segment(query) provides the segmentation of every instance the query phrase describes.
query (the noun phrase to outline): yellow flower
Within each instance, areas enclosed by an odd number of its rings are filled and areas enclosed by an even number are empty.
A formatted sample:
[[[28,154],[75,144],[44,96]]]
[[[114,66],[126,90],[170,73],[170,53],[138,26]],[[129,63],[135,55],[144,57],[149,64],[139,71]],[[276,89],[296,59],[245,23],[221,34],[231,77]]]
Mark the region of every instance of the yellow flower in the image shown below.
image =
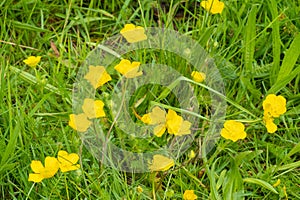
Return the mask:
[[[139,76],[143,74],[143,72],[138,72],[140,64],[140,62],[132,62],[132,64],[129,60],[125,59],[122,59],[119,64],[118,64],[113,68],[116,70],[126,77],[127,78],[133,78]]]
[[[145,40],[147,39],[147,37],[144,32],[145,32],[144,28],[140,26],[136,26],[133,24],[126,24],[125,26],[120,32],[125,39],[130,43],[133,43]]]
[[[268,133],[275,133],[277,130],[277,125],[273,122],[274,120],[274,118],[267,113],[265,113],[263,119],[264,122],[267,129]]]
[[[194,151],[192,150],[191,150],[188,155],[189,158],[191,159],[195,158],[196,155]]]
[[[108,74],[103,66],[91,66],[93,65],[89,66],[89,70],[87,74],[84,77],[84,79],[88,80],[92,86],[96,89],[101,86],[105,84],[107,82],[111,80],[112,80],[110,75]]]
[[[139,185],[136,189],[136,190],[138,193],[142,193],[143,192],[143,188],[140,186]]]
[[[191,74],[192,77],[194,81],[195,81],[200,83],[204,81],[206,77],[206,75],[202,72],[193,71]]]
[[[244,125],[240,122],[238,122],[233,120],[229,120],[224,123],[224,127],[221,131],[221,136],[225,138],[225,139],[229,139],[235,142],[239,139],[244,139],[246,136],[246,132],[243,130],[245,129]]]
[[[213,14],[222,13],[222,12],[224,8],[224,3],[219,1],[220,0],[209,0],[205,1],[202,1],[200,4],[204,9],[212,13]]]
[[[69,154],[68,152],[61,150],[58,153],[58,158],[57,158],[59,162],[59,167],[61,171],[61,172],[65,172],[79,169],[80,167],[80,165],[79,164],[75,164],[77,163],[79,159],[79,155],[75,153],[73,153]]]
[[[40,182],[44,179],[53,177],[57,172],[59,168],[59,164],[57,159],[56,158],[47,156],[45,159],[45,168],[43,165],[40,161],[33,160],[30,165],[32,170],[35,173],[30,173],[29,176],[28,181],[39,182]]]
[[[173,134],[177,136],[181,136],[184,135],[189,134],[192,132],[190,131],[191,123],[188,121],[184,121],[182,117],[178,115],[177,114],[175,111],[169,109],[166,118],[166,124],[168,131],[168,133]]]
[[[282,96],[281,95],[277,96],[274,94],[269,94],[263,102],[263,105],[264,113],[267,113],[273,117],[278,117],[286,112],[286,99]]]
[[[183,199],[186,200],[196,200],[197,199],[197,195],[194,194],[194,190],[186,190],[183,195]]]
[[[82,109],[84,113],[89,119],[103,117],[105,116],[105,113],[103,109],[104,105],[104,103],[100,100],[95,100],[87,98],[83,100],[85,101],[84,102],[82,106]]]
[[[154,135],[158,136],[156,137],[161,137],[164,133],[166,129],[166,112],[162,109],[161,109],[157,106],[153,108],[151,112],[142,116],[141,121],[143,121],[145,124],[156,125],[154,128]]]
[[[71,114],[69,115],[70,119],[68,124],[74,129],[80,132],[84,132],[88,129],[92,122],[87,119],[87,115],[83,113],[77,115],[75,114]]]
[[[153,171],[165,171],[172,167],[173,165],[174,167],[174,163],[173,159],[171,159],[162,155],[154,155],[153,158],[152,162],[149,167],[150,170]]]
[[[41,56],[31,56],[26,59],[22,61],[24,62],[24,63],[31,67],[35,67],[40,61],[41,60]]]

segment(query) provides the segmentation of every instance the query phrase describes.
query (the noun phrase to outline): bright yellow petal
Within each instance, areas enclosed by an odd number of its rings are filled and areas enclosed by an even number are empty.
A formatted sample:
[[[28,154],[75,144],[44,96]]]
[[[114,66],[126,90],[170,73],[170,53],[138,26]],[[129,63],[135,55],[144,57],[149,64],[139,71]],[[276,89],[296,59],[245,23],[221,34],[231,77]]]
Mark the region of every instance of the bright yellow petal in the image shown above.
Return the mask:
[[[93,65],[89,66],[89,70],[88,73],[84,76],[84,80],[85,79],[90,82],[91,85],[96,89],[101,86],[105,84],[107,82],[111,80],[112,80],[110,75],[106,72],[105,67],[101,66],[91,66]]]
[[[81,114],[77,114],[79,115],[74,114],[70,114],[70,120],[68,124],[69,124],[69,126],[76,130],[80,132],[85,132],[89,127],[92,123],[92,122],[87,119],[87,115],[83,113]]]
[[[155,136],[160,137],[165,133],[166,129],[166,125],[164,124],[160,124],[154,127],[154,134]]]
[[[151,124],[152,121],[149,113],[144,115],[143,115],[141,119],[142,122],[146,124]]]
[[[59,168],[59,164],[57,159],[55,157],[51,157],[47,156],[45,159],[45,169],[43,173],[42,174],[44,178],[49,178],[54,176],[57,172]]]
[[[121,35],[128,41],[126,42],[133,43],[145,40],[147,39],[147,36],[145,35],[145,31],[143,27],[132,25],[134,24],[126,24],[124,28],[120,31]]]
[[[194,81],[201,83],[202,82],[206,79],[206,75],[202,72],[193,71],[191,74],[192,77]]]
[[[197,195],[194,194],[194,190],[186,190],[183,195],[183,199],[186,200],[196,200],[197,199]]]
[[[224,8],[224,3],[219,1],[220,0],[209,0],[205,1],[202,1],[200,4],[204,9],[212,13],[213,14],[222,13],[222,12]]]
[[[31,165],[30,165],[33,172],[37,173],[41,173],[44,169],[44,167],[42,163],[40,162],[42,161],[38,161],[34,160],[32,162],[31,160]]]
[[[140,64],[140,62],[132,62],[132,64],[129,60],[125,59],[122,59],[119,64],[118,64],[113,68],[116,70],[127,78],[133,78],[139,76],[143,74],[143,72],[138,72]]]
[[[181,116],[177,115],[178,114],[174,111],[169,109],[168,112],[167,116],[166,117],[166,123],[169,135],[170,134],[177,134],[179,132],[181,125],[183,121],[183,118]]]
[[[103,109],[104,105],[104,103],[100,100],[96,100],[87,98],[83,100],[85,101],[84,102],[82,108],[83,112],[86,114],[89,119],[103,117],[105,116],[105,113]]]
[[[165,171],[172,167],[173,165],[174,167],[174,163],[173,159],[171,159],[162,155],[154,155],[153,158],[152,162],[149,167],[150,171]]]
[[[263,105],[264,113],[268,113],[269,114],[273,117],[278,117],[286,112],[286,99],[282,96],[281,95],[277,96],[274,94],[269,94],[263,102]]]
[[[244,125],[240,122],[238,122],[233,120],[229,120],[224,123],[224,127],[221,131],[221,136],[225,138],[225,139],[229,139],[235,142],[240,139],[244,139],[247,135],[245,131],[243,130],[245,129]]]
[[[42,181],[44,178],[41,174],[34,174],[30,173],[28,179],[28,181],[34,182],[38,182],[37,183]]]

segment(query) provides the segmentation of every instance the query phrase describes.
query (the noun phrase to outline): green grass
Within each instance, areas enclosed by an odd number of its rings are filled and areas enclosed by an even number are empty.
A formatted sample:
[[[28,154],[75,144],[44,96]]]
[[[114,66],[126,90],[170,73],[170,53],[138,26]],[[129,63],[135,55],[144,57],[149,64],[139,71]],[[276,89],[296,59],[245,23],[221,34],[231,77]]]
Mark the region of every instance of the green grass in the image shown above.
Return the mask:
[[[181,199],[185,190],[192,188],[200,199],[300,199],[300,142],[300,61],[299,57],[300,33],[300,2],[295,0],[279,1],[281,0],[226,1],[222,14],[212,15],[203,9],[198,1],[154,1],[150,0],[140,1],[83,1],[76,0],[68,1],[21,1],[5,0],[0,3],[0,100],[0,199],[172,199]],[[177,159],[175,167],[165,172],[153,173],[132,173],[119,171],[101,164],[88,150],[83,144],[77,132],[68,126],[69,115],[72,111],[72,88],[81,65],[97,44],[119,33],[126,23],[132,23],[145,27],[155,27],[172,29],[197,41],[212,57],[224,80],[227,106],[226,119],[234,119],[242,121],[246,125],[247,138],[234,143],[221,138],[211,152],[205,158],[188,159],[188,151]],[[56,156],[59,150],[78,153],[80,157],[81,170],[58,174],[37,184],[28,181],[28,174],[33,172],[30,167],[31,160],[44,160],[46,156]],[[169,52],[140,50],[122,56],[146,63],[156,63],[169,65],[189,79],[193,68],[184,60]],[[287,100],[287,112],[278,119],[278,132],[269,135],[261,120],[263,113],[262,103],[266,95],[271,93],[284,96]],[[165,87],[150,85],[146,88],[140,88],[131,99],[132,104],[146,96],[145,100],[135,110],[141,115],[149,111],[150,103],[158,99],[160,104],[173,107],[177,103],[174,94],[170,93],[160,96]],[[122,147],[136,151],[145,151],[166,143],[171,137],[153,138],[149,141],[135,138],[114,127],[111,137],[111,141]],[[204,87],[191,83],[195,88],[201,116],[210,117],[210,95]],[[209,123],[198,119],[199,126],[190,149],[200,154],[202,150],[200,138],[208,129]],[[120,76],[111,69],[113,80],[96,96],[110,103],[109,95]],[[26,65],[22,61],[31,55],[42,55],[42,60],[35,70]],[[110,111],[106,110],[109,117],[102,121],[107,132],[113,120]],[[276,187],[272,186],[279,178],[282,182]],[[144,189],[142,193],[137,192],[138,185]],[[139,123],[131,112],[131,117]],[[52,50],[54,45],[58,51]]]

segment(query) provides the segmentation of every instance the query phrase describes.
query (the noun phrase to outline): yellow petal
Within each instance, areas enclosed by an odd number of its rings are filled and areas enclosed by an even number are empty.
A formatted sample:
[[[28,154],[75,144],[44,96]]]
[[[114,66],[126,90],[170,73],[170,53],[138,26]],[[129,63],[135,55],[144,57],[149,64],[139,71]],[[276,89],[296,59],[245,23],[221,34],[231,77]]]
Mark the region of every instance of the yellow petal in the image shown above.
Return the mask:
[[[268,113],[269,114],[273,117],[278,117],[286,112],[286,99],[282,96],[277,96],[274,94],[269,94],[263,102],[263,105],[264,113]]]
[[[173,165],[174,167],[174,163],[173,159],[171,159],[162,155],[154,155],[153,158],[152,162],[149,167],[150,170],[153,171],[165,171],[172,167]]]
[[[160,124],[154,127],[154,134],[155,136],[160,137],[165,133],[166,129],[166,125],[164,124]]]
[[[277,125],[273,122],[274,120],[272,116],[270,114],[266,113],[265,112],[263,119],[264,122],[267,129],[268,133],[275,133],[277,130]]]
[[[174,111],[169,109],[168,112],[167,116],[166,117],[166,123],[169,135],[170,134],[177,134],[179,132],[181,125],[183,121],[183,118],[181,116],[177,115],[178,114]]]
[[[116,70],[127,78],[133,78],[139,76],[143,74],[143,72],[138,72],[140,64],[140,62],[132,62],[132,64],[129,60],[125,59],[122,59],[119,64],[118,64],[113,68]]]
[[[36,56],[38,57],[32,56],[28,57],[27,59],[23,60],[23,62],[31,67],[35,67],[40,61],[41,60],[41,56]]]
[[[151,124],[152,121],[149,113],[144,115],[143,115],[141,119],[142,122],[146,124]]]
[[[36,182],[40,182],[45,178],[40,174],[34,174],[30,173],[28,179],[28,181]]]
[[[44,167],[41,162],[42,161],[38,161],[35,160],[31,161],[31,165],[30,165],[33,172],[37,173],[41,173],[44,169]]]
[[[192,77],[194,81],[195,81],[200,83],[204,81],[206,77],[206,75],[202,72],[193,71],[191,74]]]
[[[45,168],[43,173],[42,174],[44,178],[49,178],[54,176],[57,172],[59,168],[59,164],[56,158],[55,157],[51,157],[47,156],[45,159]]]
[[[59,166],[62,172],[65,172],[79,169],[80,167],[80,165],[79,164],[75,164],[77,163],[79,159],[79,155],[75,153],[69,153],[65,151],[60,151],[59,150],[58,155]]]
[[[224,8],[224,3],[219,1],[220,0],[209,0],[205,1],[202,1],[200,4],[204,9],[212,13],[213,14],[222,13],[222,12]]]
[[[136,26],[132,24],[126,24],[122,30],[120,32],[123,37],[128,41],[126,42],[133,43],[145,40],[147,39],[147,37],[144,32],[145,32],[144,28],[139,26]]]
[[[225,139],[229,139],[235,142],[240,139],[244,139],[246,136],[246,132],[243,130],[245,129],[244,125],[240,122],[238,122],[233,120],[229,120],[224,123],[224,127],[221,131],[221,136],[225,138]]]
[[[179,132],[174,133],[174,135],[179,136],[186,135],[191,133],[190,126],[191,128],[191,122],[190,122],[186,120],[182,122],[180,127],[178,131]]]
[[[164,110],[157,106],[155,106],[152,110],[151,114],[150,112],[151,124],[158,124],[165,123],[166,121],[166,114],[165,110]]]
[[[273,184],[273,187],[276,187],[280,185],[281,181],[279,178],[276,182],[276,183]]]
[[[194,190],[186,190],[183,195],[183,199],[186,200],[196,200],[197,199],[197,195],[194,194]]]
[[[110,75],[106,72],[105,67],[101,66],[91,66],[93,65],[89,66],[89,70],[87,74],[84,77],[84,79],[88,80],[92,86],[96,89],[101,86],[105,84],[107,82],[111,80],[112,80]]]
[[[74,114],[70,114],[69,118],[70,116],[69,126],[76,130],[80,132],[84,132],[88,129],[92,122],[87,119],[87,115],[83,113],[81,114],[77,114],[79,115]]]
[[[103,117],[105,116],[105,113],[103,109],[104,105],[104,103],[100,100],[95,100],[87,98],[83,100],[85,101],[84,102],[82,108],[83,111],[89,119]]]

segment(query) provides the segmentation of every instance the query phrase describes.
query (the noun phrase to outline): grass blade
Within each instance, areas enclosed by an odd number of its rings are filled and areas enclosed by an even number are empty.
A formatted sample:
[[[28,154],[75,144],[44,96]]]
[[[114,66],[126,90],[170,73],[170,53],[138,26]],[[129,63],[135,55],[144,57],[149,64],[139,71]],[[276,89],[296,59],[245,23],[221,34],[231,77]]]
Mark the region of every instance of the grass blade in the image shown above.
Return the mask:
[[[243,181],[247,183],[251,183],[259,185],[273,192],[273,193],[277,194],[279,193],[275,190],[273,186],[266,182],[262,180],[254,178],[244,178]]]

